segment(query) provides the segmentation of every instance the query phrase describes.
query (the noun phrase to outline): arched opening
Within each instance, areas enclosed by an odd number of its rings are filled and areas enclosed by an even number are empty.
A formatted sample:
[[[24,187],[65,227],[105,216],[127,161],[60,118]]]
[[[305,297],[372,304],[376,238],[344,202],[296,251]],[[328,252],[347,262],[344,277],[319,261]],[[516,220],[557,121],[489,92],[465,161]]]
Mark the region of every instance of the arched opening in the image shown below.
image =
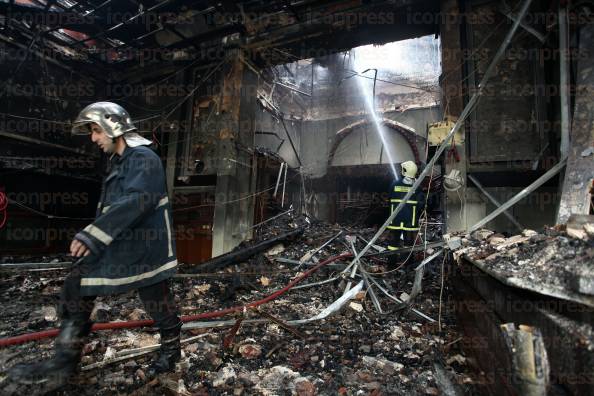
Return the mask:
[[[387,197],[389,187],[393,181],[394,177],[385,149],[391,150],[391,156],[396,164],[406,161],[412,160],[420,164],[424,160],[419,151],[419,146],[423,144],[425,139],[415,133],[414,129],[393,120],[382,118],[380,124],[385,141],[388,147],[384,147],[375,125],[371,120],[365,119],[355,122],[337,131],[328,158],[328,175],[335,185],[336,197],[334,208],[334,219],[340,223],[354,223],[372,226],[383,223],[388,212]]]
[[[339,130],[329,153],[328,166],[379,165],[388,164],[388,157],[385,153],[385,149],[392,150],[394,162],[402,162],[408,160],[413,160],[418,163],[422,162],[416,142],[424,139],[417,135],[412,128],[393,120],[383,118],[380,124],[389,147],[384,147],[375,130],[375,126],[368,118],[353,123]]]

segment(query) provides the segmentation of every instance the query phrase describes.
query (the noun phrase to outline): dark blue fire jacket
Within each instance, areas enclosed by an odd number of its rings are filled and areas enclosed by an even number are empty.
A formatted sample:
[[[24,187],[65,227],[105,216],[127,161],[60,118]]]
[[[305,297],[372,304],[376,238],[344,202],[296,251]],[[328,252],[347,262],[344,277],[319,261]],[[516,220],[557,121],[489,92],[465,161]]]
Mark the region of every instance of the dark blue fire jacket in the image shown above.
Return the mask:
[[[419,230],[419,218],[425,204],[425,195],[419,188],[405,203],[401,211],[396,215],[388,229],[406,231],[415,231]],[[402,178],[395,181],[392,186],[390,192],[390,200],[391,214],[402,201],[404,197],[410,190],[414,181],[411,179],[404,179]]]
[[[94,253],[85,259],[90,269],[81,279],[81,295],[103,295],[123,292],[157,283],[174,275],[177,265],[175,243],[172,233],[171,209],[166,190],[165,174],[159,157],[149,148],[145,146],[127,147],[121,156],[114,155],[111,161],[112,165],[109,175],[105,178],[95,220],[74,237],[83,243]]]

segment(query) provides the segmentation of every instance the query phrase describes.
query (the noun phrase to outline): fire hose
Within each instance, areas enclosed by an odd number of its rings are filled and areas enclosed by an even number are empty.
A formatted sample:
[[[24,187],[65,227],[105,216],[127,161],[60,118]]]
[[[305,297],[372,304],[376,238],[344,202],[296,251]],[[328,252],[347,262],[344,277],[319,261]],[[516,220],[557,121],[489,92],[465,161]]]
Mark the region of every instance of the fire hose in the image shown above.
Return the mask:
[[[330,257],[321,262],[290,282],[284,287],[278,290],[264,298],[244,305],[232,307],[220,310],[185,316],[181,317],[182,322],[189,322],[199,320],[215,318],[242,311],[267,303],[279,297],[284,294],[296,285],[324,266],[338,260],[348,258],[354,256],[350,253],[345,253]],[[17,344],[56,336],[59,332],[59,329],[51,329],[43,331],[19,335],[0,339],[0,347],[4,347]],[[119,329],[126,329],[150,326],[154,324],[154,320],[138,320],[136,321],[97,323],[93,325],[91,331]]]
[[[6,195],[3,191],[0,191],[0,218],[1,216],[0,225],[0,229],[3,228],[6,223],[8,215],[7,216],[8,199]]]

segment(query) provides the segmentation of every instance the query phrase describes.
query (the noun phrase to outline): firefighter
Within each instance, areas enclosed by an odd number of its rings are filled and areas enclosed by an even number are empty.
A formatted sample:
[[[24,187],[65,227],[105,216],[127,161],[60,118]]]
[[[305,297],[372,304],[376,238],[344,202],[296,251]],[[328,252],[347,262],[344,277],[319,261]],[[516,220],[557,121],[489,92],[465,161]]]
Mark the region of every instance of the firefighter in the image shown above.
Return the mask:
[[[419,218],[424,206],[424,195],[420,189],[416,189],[418,190],[406,201],[404,206],[396,216],[388,227],[390,231],[388,250],[396,251],[403,247],[408,247],[413,246],[420,228],[419,223]],[[412,161],[401,162],[401,177],[396,179],[392,185],[389,193],[391,214],[402,201],[404,197],[410,190],[415,181],[418,169],[416,164]],[[400,255],[396,254],[390,256],[390,264],[395,264],[400,261],[405,260],[409,255],[409,251]]]
[[[85,338],[89,333],[92,325],[90,318],[96,296],[113,294],[136,290],[160,332],[161,345],[157,359],[153,360],[146,372],[149,378],[173,369],[181,356],[180,341],[181,323],[176,305],[168,283],[177,268],[175,244],[172,234],[171,208],[166,189],[165,174],[159,157],[148,146],[152,143],[138,134],[128,113],[119,105],[109,102],[97,102],[84,108],[73,123],[73,134],[85,134],[110,157],[110,172],[104,180],[95,220],[76,235],[70,246],[70,254],[79,260],[65,280],[61,291],[59,311],[61,321],[60,330],[55,342],[55,356],[49,360],[33,364],[15,366],[11,370],[12,377],[22,383],[51,383],[55,388],[64,385],[77,368]]]

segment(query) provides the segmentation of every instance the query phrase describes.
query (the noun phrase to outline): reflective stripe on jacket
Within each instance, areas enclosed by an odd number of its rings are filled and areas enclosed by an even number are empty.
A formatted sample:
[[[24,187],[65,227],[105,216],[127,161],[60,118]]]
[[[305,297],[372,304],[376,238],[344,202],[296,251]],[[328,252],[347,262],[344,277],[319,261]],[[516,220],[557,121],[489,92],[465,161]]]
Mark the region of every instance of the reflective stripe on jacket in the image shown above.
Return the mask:
[[[388,229],[394,230],[411,231],[415,231],[419,230],[419,217],[424,207],[424,193],[418,190],[406,201],[404,206],[394,219]],[[392,213],[411,189],[411,185],[405,183],[403,179],[400,179],[393,184],[390,193],[390,201],[391,213]]]
[[[81,278],[81,295],[101,295],[119,293],[153,284],[170,277],[176,272],[177,263],[175,245],[172,229],[171,207],[166,191],[165,174],[159,157],[149,148],[145,146],[127,147],[121,156],[114,155],[110,174],[105,178],[95,220],[74,237],[86,244],[95,254],[88,256],[91,270]]]

